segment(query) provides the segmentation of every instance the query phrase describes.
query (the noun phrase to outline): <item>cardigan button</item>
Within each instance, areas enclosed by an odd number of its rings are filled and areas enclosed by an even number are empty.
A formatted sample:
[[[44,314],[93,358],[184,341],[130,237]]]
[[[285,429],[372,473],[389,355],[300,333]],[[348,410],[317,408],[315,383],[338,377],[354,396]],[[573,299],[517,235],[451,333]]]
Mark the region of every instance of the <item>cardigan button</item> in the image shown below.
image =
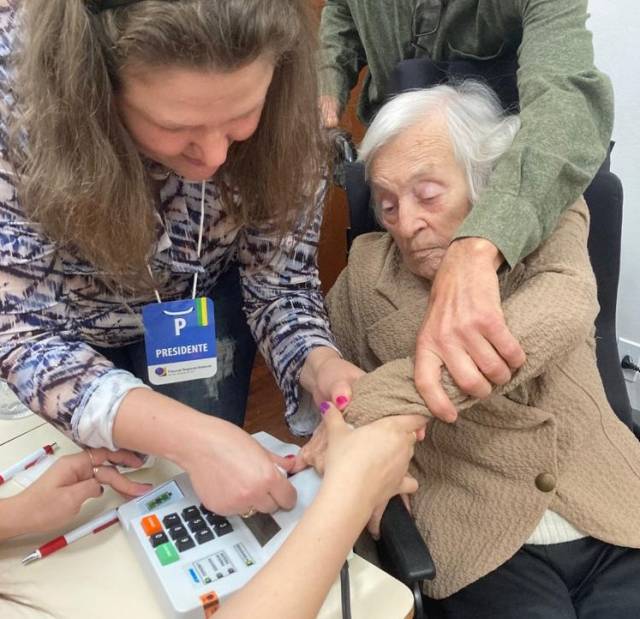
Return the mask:
[[[536,477],[535,482],[537,489],[543,492],[550,492],[554,490],[556,486],[556,479],[552,474],[548,473],[541,473]]]

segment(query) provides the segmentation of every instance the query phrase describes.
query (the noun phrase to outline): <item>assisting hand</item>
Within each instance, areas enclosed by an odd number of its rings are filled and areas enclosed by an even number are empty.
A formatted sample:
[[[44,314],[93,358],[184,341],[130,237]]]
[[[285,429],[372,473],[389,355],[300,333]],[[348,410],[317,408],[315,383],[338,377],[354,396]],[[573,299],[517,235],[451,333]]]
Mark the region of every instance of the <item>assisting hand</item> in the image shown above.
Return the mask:
[[[414,494],[418,488],[418,482],[413,476],[406,474],[401,481],[396,491],[392,496],[399,494],[408,512],[411,513],[411,508],[409,495]],[[384,501],[375,508],[371,516],[367,525],[367,529],[373,538],[377,541],[380,537],[380,531],[381,521],[389,501]]]
[[[433,282],[427,313],[417,339],[415,369],[416,388],[435,417],[447,422],[456,421],[457,412],[441,385],[441,368],[445,366],[460,389],[471,396],[483,398],[491,394],[492,384],[501,385],[509,381],[513,372],[525,362],[525,353],[506,325],[502,309],[497,275],[496,271],[502,261],[501,255],[493,244],[483,238],[466,238],[457,240],[450,245]]]
[[[318,406],[323,402],[331,402],[340,410],[344,410],[352,398],[352,388],[354,383],[366,373],[357,366],[345,360],[333,349],[326,347],[319,347],[312,350],[308,355],[302,370],[300,378],[300,384],[311,393],[314,401]]]
[[[385,505],[390,498],[399,492],[410,493],[417,489],[417,483],[411,477],[405,477],[413,454],[417,437],[424,434],[426,418],[418,415],[390,416],[353,430],[344,420],[340,412],[330,405],[324,415],[324,423],[327,434],[327,448],[325,456],[325,470],[323,487],[340,488],[336,494],[344,500],[365,500],[370,516],[378,506]]]
[[[1,516],[0,539],[31,533],[38,533],[64,526],[77,515],[86,500],[99,497],[103,492],[102,484],[107,484],[128,497],[141,495],[149,491],[151,485],[137,483],[126,478],[113,467],[103,466],[105,462],[133,467],[140,467],[143,463],[135,454],[123,450],[112,452],[106,449],[91,449],[92,460],[86,452],[60,457],[43,475],[21,493],[0,502],[0,511],[8,517]],[[98,473],[94,476],[94,467],[98,467]]]
[[[290,509],[295,505],[297,498],[296,490],[277,467],[288,473],[294,463],[293,458],[283,458],[268,451],[242,429],[230,423],[216,418],[200,415],[198,422],[200,429],[194,431],[194,441],[189,445],[186,457],[180,464],[188,472],[195,491],[206,507],[222,515],[244,514],[254,511],[269,513],[282,509]]]
[[[324,95],[319,97],[319,105],[323,126],[326,128],[334,128],[338,126],[339,120],[339,103],[336,98],[328,95]]]
[[[160,456],[172,461],[189,474],[194,489],[206,507],[222,515],[243,514],[253,511],[272,512],[279,508],[290,509],[294,506],[297,498],[295,489],[276,466],[288,471],[294,461],[270,453],[242,429],[225,420],[200,413],[159,393],[146,389],[131,389],[123,399],[114,423],[113,435],[115,443],[133,450]]]

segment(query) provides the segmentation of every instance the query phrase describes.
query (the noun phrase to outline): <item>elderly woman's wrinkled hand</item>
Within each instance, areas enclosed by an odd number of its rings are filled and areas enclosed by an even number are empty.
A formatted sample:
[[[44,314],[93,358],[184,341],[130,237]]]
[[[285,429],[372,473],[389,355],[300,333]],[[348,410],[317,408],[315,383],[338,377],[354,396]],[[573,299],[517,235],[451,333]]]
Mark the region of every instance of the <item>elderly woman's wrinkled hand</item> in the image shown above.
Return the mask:
[[[295,463],[291,472],[295,473],[312,466],[318,474],[323,475],[325,468],[325,458],[328,445],[328,434],[327,427],[324,420],[318,425],[309,441],[302,447],[296,456]],[[345,423],[346,431],[351,430],[351,426]]]

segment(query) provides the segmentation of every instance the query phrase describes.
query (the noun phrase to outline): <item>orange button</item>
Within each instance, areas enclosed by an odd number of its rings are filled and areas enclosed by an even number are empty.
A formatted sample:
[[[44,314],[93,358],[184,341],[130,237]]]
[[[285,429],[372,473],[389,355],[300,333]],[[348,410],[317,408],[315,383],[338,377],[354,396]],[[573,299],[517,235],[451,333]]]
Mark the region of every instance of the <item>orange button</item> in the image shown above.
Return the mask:
[[[163,530],[160,522],[156,515],[153,515],[145,517],[141,520],[141,525],[147,536],[150,536],[160,532]]]
[[[218,609],[220,605],[218,595],[214,592],[210,592],[200,596],[201,603],[204,611],[205,619],[210,619],[215,614]]]

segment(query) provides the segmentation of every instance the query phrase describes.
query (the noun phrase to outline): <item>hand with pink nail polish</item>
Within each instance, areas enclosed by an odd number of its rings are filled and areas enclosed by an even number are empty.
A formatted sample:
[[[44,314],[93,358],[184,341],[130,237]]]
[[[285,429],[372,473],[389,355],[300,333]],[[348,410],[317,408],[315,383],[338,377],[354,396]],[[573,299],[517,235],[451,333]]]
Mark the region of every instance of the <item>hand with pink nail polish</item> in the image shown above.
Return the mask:
[[[342,412],[347,407],[352,396],[352,388],[356,381],[366,373],[355,365],[343,359],[335,350],[323,347],[315,349],[309,354],[302,371],[300,381],[302,386],[311,393],[315,402],[318,406],[325,401],[332,403]]]

